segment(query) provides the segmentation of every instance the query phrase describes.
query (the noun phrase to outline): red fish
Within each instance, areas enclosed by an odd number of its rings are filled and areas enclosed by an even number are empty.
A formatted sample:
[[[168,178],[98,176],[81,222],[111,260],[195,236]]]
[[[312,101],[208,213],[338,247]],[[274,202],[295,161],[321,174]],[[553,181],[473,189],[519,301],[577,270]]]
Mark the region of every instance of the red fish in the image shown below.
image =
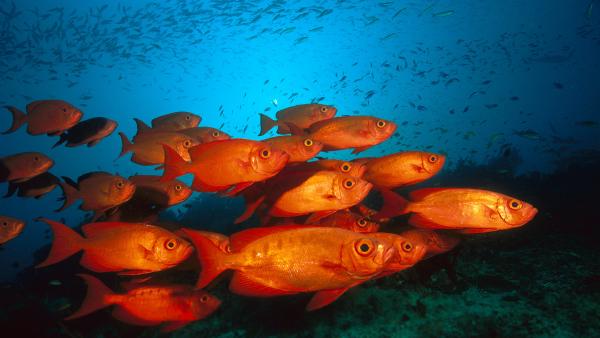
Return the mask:
[[[23,230],[26,223],[20,220],[6,216],[0,215],[0,245],[1,245],[13,239],[19,235]]]
[[[444,164],[445,160],[445,156],[431,153],[414,151],[416,152],[401,152],[377,158],[354,160],[364,164],[366,168],[364,179],[372,183],[378,187],[390,188],[395,188],[422,182],[434,176],[440,171]]]
[[[88,289],[86,297],[83,302],[80,309],[64,320],[70,320],[75,319],[109,306],[114,305],[112,316],[121,321],[129,324],[143,326],[153,326],[163,324],[162,331],[169,332],[180,328],[190,323],[204,318],[210,315],[222,304],[217,298],[202,290],[195,290],[191,287],[186,285],[150,286],[142,286],[133,289],[124,294],[118,294],[113,292],[99,280],[92,276],[84,274],[77,274],[86,282]]]
[[[64,205],[56,211],[62,211],[79,199],[84,200],[79,209],[86,211],[94,211],[95,215],[94,220],[98,219],[103,213],[124,203],[133,197],[135,190],[135,185],[126,179],[122,177],[103,172],[90,172],[79,177],[77,183],[67,177],[63,177],[65,183],[60,183],[64,193]]]
[[[336,107],[319,104],[304,104],[294,106],[281,110],[276,113],[277,121],[274,120],[263,114],[259,114],[260,116],[261,131],[259,137],[265,134],[274,127],[278,126],[277,134],[287,134],[291,132],[288,124],[292,124],[301,129],[307,129],[313,124],[320,121],[330,119],[334,117],[337,111]]]
[[[295,226],[279,226],[275,227],[250,229],[231,235],[230,253],[224,252],[209,239],[193,232],[187,233],[197,249],[197,256],[203,267],[196,287],[203,288],[222,272],[226,270],[235,270],[229,288],[233,292],[244,296],[264,297],[293,294],[305,292],[317,292],[307,306],[307,310],[314,310],[330,304],[350,288],[378,275],[395,252],[394,247],[366,235],[338,228]]]
[[[186,241],[165,229],[152,225],[137,223],[107,222],[91,223],[81,226],[85,238],[63,224],[45,219],[39,219],[50,225],[54,235],[54,240],[49,254],[45,261],[37,265],[38,268],[48,266],[59,262],[82,250],[84,251],[80,264],[87,269],[97,272],[117,272],[122,275],[137,275],[160,271],[173,267],[188,258],[193,251],[193,247]]]
[[[194,114],[189,112],[174,112],[154,118],[151,122],[153,130],[172,131],[176,131],[189,128],[194,128],[198,126],[202,120],[200,116]]]
[[[315,142],[309,138],[301,136],[293,136],[280,136],[262,140],[266,143],[272,146],[273,148],[285,151],[290,157],[288,163],[301,162],[307,161],[314,157],[321,151],[323,144],[319,142]]]
[[[395,253],[387,263],[382,274],[378,277],[381,277],[407,269],[413,266],[423,258],[427,249],[427,245],[418,241],[414,241],[404,236],[390,233],[373,233],[368,235],[392,246],[395,248]]]
[[[0,182],[5,182],[5,181],[17,183],[24,182],[34,177],[44,173],[54,165],[54,161],[42,153],[34,152],[27,152],[23,153],[20,153],[0,158]]]
[[[381,189],[384,199],[384,207],[374,218],[392,217],[403,214],[412,213],[408,223],[417,227],[429,229],[451,229],[458,230],[464,233],[479,233],[510,229],[524,225],[536,215],[537,209],[529,204],[509,196],[486,190],[459,188],[427,188],[410,192],[411,202],[387,189]]]
[[[447,233],[442,233],[426,229],[410,229],[402,232],[400,235],[415,243],[422,243],[426,248],[426,253],[423,259],[426,259],[431,257],[451,250],[457,246],[462,239],[458,236]]]
[[[185,201],[191,196],[192,192],[191,188],[184,183],[178,180],[162,181],[160,176],[142,175],[137,175],[129,177],[129,181],[133,183],[136,187],[135,198],[143,199],[147,203],[166,207],[176,205]]]
[[[197,145],[190,149],[191,164],[187,162],[168,146],[164,146],[165,154],[165,169],[162,180],[169,180],[188,173],[194,173],[192,188],[197,191],[207,192],[228,191],[233,194],[244,189],[256,182],[260,182],[276,175],[288,163],[289,155],[283,151],[275,149],[263,142],[241,139],[232,139]]]
[[[231,136],[224,132],[218,129],[210,127],[194,127],[196,128],[191,128],[180,130],[178,132],[189,136],[193,138],[200,144],[212,142],[216,141],[225,140],[231,139]]]
[[[321,121],[313,124],[309,127],[307,136],[313,140],[324,143],[323,151],[329,151],[354,148],[352,154],[357,154],[385,141],[394,133],[397,127],[393,122],[369,116],[343,116]],[[293,134],[303,134],[303,131],[290,124]]]
[[[85,144],[89,147],[92,147],[108,136],[112,134],[118,125],[116,121],[101,117],[96,117],[78,123],[60,136],[60,140],[51,148],[54,148],[66,142],[66,147],[76,147]]]
[[[141,165],[163,165],[165,160],[163,146],[166,145],[176,150],[177,154],[187,161],[190,161],[189,149],[198,143],[195,139],[189,136],[176,132],[157,131],[157,132],[138,134],[134,139],[134,143],[130,142],[124,133],[119,133],[122,143],[122,149],[119,158],[129,152],[134,152],[130,160]]]
[[[5,106],[13,115],[12,127],[2,134],[12,133],[17,130],[24,124],[28,124],[27,132],[32,135],[48,134],[49,135],[59,135],[74,126],[82,117],[82,112],[78,109],[67,102],[60,100],[41,100],[32,102],[26,106],[27,114],[12,106]]]
[[[320,220],[318,223],[321,226],[337,227],[361,233],[368,233],[377,232],[379,229],[379,224],[370,220],[360,215],[346,210],[342,210],[335,213]]]
[[[366,168],[363,164],[359,163],[345,161],[341,160],[331,159],[322,159],[317,161],[302,163],[296,163],[285,168],[294,171],[316,171],[325,170],[334,171],[345,174],[349,175],[356,178],[362,178],[366,170]]]

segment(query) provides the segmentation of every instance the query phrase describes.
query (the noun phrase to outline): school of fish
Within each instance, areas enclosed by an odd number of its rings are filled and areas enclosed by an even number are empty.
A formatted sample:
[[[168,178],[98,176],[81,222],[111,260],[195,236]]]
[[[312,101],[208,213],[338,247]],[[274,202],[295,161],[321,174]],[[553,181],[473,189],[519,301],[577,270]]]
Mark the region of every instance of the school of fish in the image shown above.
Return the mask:
[[[260,137],[275,127],[279,136],[259,140],[235,138],[218,129],[199,125],[203,118],[190,112],[176,112],[156,117],[148,124],[136,118],[137,132],[131,139],[120,131],[122,147],[119,157],[131,152],[131,162],[164,170],[161,176],[137,175],[128,178],[106,172],[83,173],[77,180],[53,175],[48,171],[55,163],[49,156],[35,152],[4,155],[0,159],[0,182],[8,182],[7,198],[16,193],[19,197],[40,198],[58,186],[63,190],[63,203],[57,212],[81,200],[80,209],[93,213],[92,222],[81,226],[81,234],[66,225],[47,218],[38,218],[50,227],[54,237],[48,256],[36,268],[57,264],[81,251],[80,265],[91,272],[145,277],[119,293],[109,289],[100,279],[89,274],[79,274],[89,288],[80,308],[64,320],[73,320],[106,307],[113,307],[112,317],[131,325],[158,326],[164,331],[171,331],[207,317],[221,306],[221,301],[206,291],[223,272],[230,270],[229,291],[245,297],[271,297],[304,293],[314,294],[306,306],[307,311],[317,310],[333,302],[354,286],[408,269],[420,261],[451,250],[461,242],[461,236],[513,229],[524,225],[535,217],[537,209],[526,202],[502,193],[469,187],[425,188],[414,190],[406,197],[392,191],[426,181],[443,170],[445,155],[419,151],[405,151],[374,158],[356,158],[350,161],[317,158],[318,153],[347,149],[356,154],[387,141],[399,128],[394,122],[374,116],[341,116],[334,106],[309,102],[277,111],[275,119],[260,113]],[[13,115],[13,124],[5,133],[15,132],[25,123],[29,135],[59,136],[56,145],[92,147],[118,129],[117,121],[99,117],[81,121],[83,112],[70,103],[60,100],[38,100],[27,105],[24,112],[13,106],[5,107]],[[229,236],[181,226],[177,229],[160,227],[159,212],[186,201],[194,192],[215,193],[245,200],[246,210],[234,221],[241,224],[255,216],[261,226],[242,230]],[[174,268],[194,258],[200,264],[196,285],[153,284],[153,273]],[[26,223],[8,216],[0,216],[0,245],[18,237]],[[369,194],[379,194],[385,202],[379,211],[362,203]],[[397,231],[392,218],[408,214],[409,230]],[[194,174],[191,187],[177,178],[186,174]]]

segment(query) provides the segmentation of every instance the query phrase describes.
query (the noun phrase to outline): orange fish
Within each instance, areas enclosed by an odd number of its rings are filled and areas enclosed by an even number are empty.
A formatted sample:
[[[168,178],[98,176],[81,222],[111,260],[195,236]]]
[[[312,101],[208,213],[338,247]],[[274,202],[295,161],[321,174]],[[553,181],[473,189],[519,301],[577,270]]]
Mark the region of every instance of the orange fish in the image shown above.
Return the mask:
[[[429,229],[449,229],[458,230],[463,233],[481,233],[509,229],[519,227],[530,221],[537,214],[537,209],[529,204],[509,196],[485,190],[460,188],[428,188],[414,191],[410,193],[411,202],[387,189],[381,189],[384,199],[384,207],[374,218],[390,217],[410,213],[409,224],[417,227]]]
[[[155,118],[151,121],[152,129],[156,130],[167,131],[176,131],[184,129],[193,128],[197,127],[201,121],[201,117],[192,113],[188,112],[175,112],[160,116]]]
[[[234,270],[233,278],[228,286],[233,293],[247,296],[262,297],[293,294],[305,292],[317,292],[307,306],[307,310],[315,310],[333,302],[348,289],[369,279],[380,273],[395,252],[394,247],[366,235],[338,228],[295,226],[278,226],[274,227],[250,229],[233,234],[230,238],[231,253],[224,252],[209,239],[192,232],[187,233],[197,249],[197,257],[203,266],[196,287],[203,288],[222,272],[226,270]]]
[[[366,167],[366,171],[363,178],[378,187],[390,188],[395,188],[419,183],[432,177],[440,171],[444,164],[445,160],[445,156],[431,153],[414,151],[416,152],[402,152],[377,158],[367,159],[359,159],[354,161],[363,162]]]
[[[400,235],[415,243],[421,243],[425,245],[426,249],[426,253],[423,259],[426,259],[431,257],[451,250],[457,246],[462,239],[458,236],[447,233],[442,233],[426,229],[410,229],[402,232]]]
[[[189,136],[193,138],[200,144],[207,143],[215,141],[226,140],[231,139],[231,136],[224,132],[218,129],[210,127],[196,127],[180,130],[178,132]]]
[[[336,227],[345,229],[361,233],[368,233],[377,232],[379,229],[379,224],[370,220],[360,215],[346,210],[342,210],[335,213],[320,220],[318,224],[321,226]]]
[[[54,161],[42,153],[34,152],[26,152],[7,156],[0,159],[0,182],[5,182],[5,181],[17,183],[24,182],[34,177],[44,173],[54,165]]]
[[[191,241],[196,236],[202,236],[210,241],[223,252],[227,253],[231,253],[230,242],[229,237],[225,235],[217,233],[205,231],[198,230],[187,228],[180,230],[176,231],[175,233],[185,239]]]
[[[303,104],[286,108],[277,112],[276,116],[278,120],[276,121],[263,114],[259,114],[260,116],[261,131],[259,137],[265,134],[274,127],[278,126],[277,134],[288,134],[291,132],[288,124],[292,124],[298,128],[303,129],[308,129],[313,124],[320,121],[330,119],[334,117],[337,111],[336,107],[320,104]]]
[[[167,132],[157,131],[157,132],[138,134],[134,139],[134,143],[130,142],[124,133],[119,133],[122,143],[122,150],[118,157],[121,157],[129,152],[133,152],[133,155],[130,160],[141,165],[156,165],[164,164],[165,159],[164,154],[163,145],[167,145],[176,151],[184,160],[189,161],[190,157],[188,152],[191,147],[199,143],[193,138],[177,132]]]
[[[344,116],[322,121],[312,124],[308,130],[308,135],[312,140],[324,143],[323,151],[328,151],[354,148],[352,154],[357,154],[385,141],[394,133],[397,127],[393,122],[369,116]],[[290,124],[293,134],[301,134],[303,130],[298,130],[294,125]]]
[[[162,181],[161,176],[141,175],[137,175],[129,177],[129,181],[133,183],[136,187],[135,198],[143,199],[145,202],[160,206],[172,206],[183,202],[191,196],[192,192],[191,188],[184,183],[178,180]]]
[[[247,210],[234,223],[239,223],[249,218],[263,202],[269,207],[269,216],[280,217],[293,217],[313,213],[305,222],[310,223],[315,222],[340,210],[345,209],[357,204],[365,198],[371,189],[372,185],[366,181],[332,171],[320,171],[314,172],[308,171],[306,172],[287,172],[266,183],[263,195],[254,200],[257,195],[253,195],[247,199]]]
[[[363,164],[333,159],[322,159],[316,161],[304,163],[296,163],[285,168],[288,169],[298,171],[318,171],[323,170],[336,171],[357,178],[362,178],[366,170],[366,168]]]
[[[2,134],[12,133],[18,129],[24,124],[28,123],[27,132],[31,135],[36,135],[47,134],[51,136],[60,134],[77,124],[83,115],[81,111],[67,102],[60,100],[40,100],[29,103],[26,107],[27,114],[12,106],[5,106],[12,113],[13,119],[12,126]]]
[[[381,277],[410,268],[422,259],[426,253],[427,247],[424,243],[412,240],[404,236],[390,233],[373,233],[368,235],[392,246],[395,248],[395,253],[387,263],[383,272],[378,276]]]
[[[63,224],[46,219],[39,219],[50,225],[54,235],[54,240],[49,254],[45,261],[37,265],[38,268],[48,266],[59,262],[82,250],[84,251],[80,264],[87,269],[97,272],[117,272],[122,275],[137,275],[160,271],[173,267],[189,257],[194,249],[189,243],[178,236],[162,228],[148,224],[136,223],[108,222],[91,223],[83,225],[82,228],[85,238]]]
[[[23,231],[25,224],[25,222],[11,217],[5,216],[0,215],[0,245],[1,245],[13,239],[19,235]]]
[[[79,177],[77,183],[67,177],[63,177],[65,183],[60,183],[64,193],[64,205],[56,211],[62,211],[79,199],[84,200],[79,209],[86,211],[94,211],[95,215],[94,220],[98,219],[103,213],[126,202],[131,199],[135,191],[135,185],[123,177],[103,172],[90,172]]]
[[[266,143],[272,146],[273,148],[285,151],[290,157],[288,163],[301,162],[307,161],[314,157],[321,151],[323,144],[319,142],[315,142],[309,138],[293,135],[291,136],[280,136],[262,140]]]
[[[179,154],[169,147],[165,145],[165,169],[162,180],[169,180],[188,173],[194,173],[192,188],[197,191],[207,192],[226,191],[233,189],[229,193],[233,194],[246,188],[254,183],[259,182],[274,176],[283,168],[289,159],[289,155],[283,151],[273,148],[264,142],[241,139],[232,139],[197,145],[189,150],[191,163],[186,162]]]
[[[186,285],[150,286],[142,286],[133,289],[124,294],[118,294],[113,292],[99,280],[92,276],[84,274],[77,274],[86,282],[88,289],[87,294],[79,310],[69,316],[64,320],[72,320],[86,315],[108,306],[115,305],[111,315],[121,321],[129,324],[143,326],[151,326],[165,324],[161,330],[166,333],[180,328],[190,323],[204,318],[210,315],[219,307],[221,302],[215,297],[202,290],[195,290],[191,287]]]

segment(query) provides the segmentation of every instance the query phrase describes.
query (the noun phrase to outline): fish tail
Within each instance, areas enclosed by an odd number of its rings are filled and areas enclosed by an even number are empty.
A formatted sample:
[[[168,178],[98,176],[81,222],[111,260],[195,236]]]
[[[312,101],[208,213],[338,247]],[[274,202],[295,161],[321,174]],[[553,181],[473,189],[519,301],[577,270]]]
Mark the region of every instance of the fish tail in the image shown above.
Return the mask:
[[[77,188],[77,183],[76,183],[68,177],[63,176],[64,182],[58,182],[63,191],[63,196],[64,204],[58,209],[54,211],[58,212],[65,209],[75,202],[79,197],[79,192]]]
[[[90,275],[84,274],[76,274],[84,280],[87,285],[87,292],[80,308],[72,314],[63,320],[70,320],[84,316],[110,305],[110,303],[106,301],[107,296],[113,295],[113,291],[111,290],[98,279]]]
[[[60,139],[52,146],[52,150],[53,149],[67,141],[67,135],[66,133],[62,133],[60,136]]]
[[[202,268],[196,285],[197,288],[203,288],[205,287],[222,272],[228,269],[225,261],[227,257],[227,254],[211,241],[202,235],[192,231],[188,231],[184,228],[182,230],[192,242],[196,249],[197,256]]]
[[[261,136],[265,134],[270,130],[277,125],[277,121],[276,121],[265,115],[261,113],[259,113],[260,117],[260,124],[261,130],[259,134],[259,136]]]
[[[164,154],[164,171],[162,176],[161,181],[168,181],[172,180],[189,172],[188,169],[188,162],[183,159],[176,151],[167,145],[163,144]]]
[[[64,224],[43,218],[39,218],[36,220],[45,222],[51,227],[54,237],[50,251],[47,258],[42,262],[35,267],[37,268],[43,267],[57,263],[73,255],[83,249],[83,244],[84,238]]]
[[[373,216],[374,219],[380,219],[390,218],[405,214],[409,212],[407,208],[410,202],[403,197],[388,189],[380,188],[379,190],[381,193],[383,198],[384,204],[382,208],[378,213]]]
[[[136,137],[151,130],[152,128],[147,125],[146,123],[141,120],[137,118],[134,118],[135,123],[137,128]]]
[[[120,153],[118,157],[119,158],[123,156],[127,153],[133,150],[133,145],[129,140],[126,135],[122,132],[119,132],[119,135],[121,139],[122,144],[122,148]]]
[[[16,192],[18,187],[17,184],[14,183],[10,181],[8,186],[7,193],[2,197],[7,198],[11,196]]]
[[[13,132],[17,130],[25,123],[27,119],[27,115],[23,112],[17,108],[12,106],[6,106],[4,107],[12,113],[13,120],[10,128],[1,134],[8,134]]]
[[[250,218],[265,199],[265,196],[261,196],[261,197],[253,201],[247,202],[246,209],[243,214],[238,217],[234,222],[234,224],[238,224],[243,222]]]

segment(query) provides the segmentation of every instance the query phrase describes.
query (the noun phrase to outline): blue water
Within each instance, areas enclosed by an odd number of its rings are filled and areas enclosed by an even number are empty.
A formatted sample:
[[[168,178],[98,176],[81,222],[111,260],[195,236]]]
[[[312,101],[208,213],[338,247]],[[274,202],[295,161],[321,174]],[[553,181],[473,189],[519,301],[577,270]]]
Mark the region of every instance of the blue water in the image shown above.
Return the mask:
[[[519,150],[521,161],[511,174],[552,173],[569,157],[600,149],[600,2],[594,1],[258,1],[141,1],[116,3],[108,1],[1,1],[0,21],[0,105],[23,107],[32,100],[57,98],[65,100],[82,109],[85,118],[104,116],[118,121],[118,129],[131,137],[135,131],[134,116],[148,122],[154,117],[174,111],[189,111],[202,116],[201,126],[219,127],[234,137],[259,138],[259,112],[273,117],[278,109],[323,98],[321,102],[337,106],[338,115],[373,115],[399,123],[397,135],[360,156],[378,156],[404,150],[425,150],[447,154],[446,170],[451,170],[461,159],[484,165],[508,144]],[[0,136],[0,156],[26,151],[40,151],[54,158],[53,174],[74,178],[89,171],[104,170],[126,176],[136,173],[161,173],[135,164],[126,157],[116,160],[122,146],[116,132],[93,148],[50,148],[57,140],[46,136],[29,136],[23,128],[13,134]],[[82,222],[84,213],[72,207],[58,214],[52,211],[60,206],[60,188],[39,200],[12,198],[0,200],[0,213],[28,221],[24,232],[0,251],[0,281],[11,281],[21,269],[34,263],[32,253],[51,240],[43,237],[46,226],[33,221],[34,217],[63,218],[72,226]],[[12,121],[9,112],[0,114],[0,128],[7,129]],[[347,150],[324,155],[337,158],[353,158]],[[536,135],[526,139],[515,132],[530,130]],[[594,121],[590,127],[579,122]],[[449,10],[451,15],[435,15]]]

